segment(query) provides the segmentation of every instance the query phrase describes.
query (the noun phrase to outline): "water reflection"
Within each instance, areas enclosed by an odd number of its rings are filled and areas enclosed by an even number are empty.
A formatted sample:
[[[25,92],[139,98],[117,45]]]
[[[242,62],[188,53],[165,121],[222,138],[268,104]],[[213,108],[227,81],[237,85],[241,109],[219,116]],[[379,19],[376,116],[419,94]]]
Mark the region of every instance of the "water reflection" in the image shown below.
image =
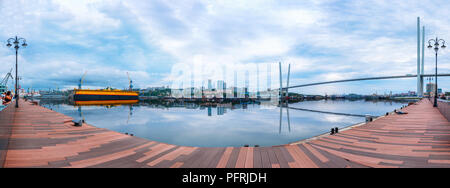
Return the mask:
[[[133,104],[129,105],[129,113],[127,121],[127,126],[129,122],[129,121],[133,114],[133,105],[131,105]]]
[[[103,106],[110,107],[122,105],[129,104],[129,105],[136,104],[140,101],[137,100],[102,100],[98,101],[67,101],[71,104],[75,106]]]
[[[227,104],[202,104],[182,102],[167,102],[149,101],[132,104],[122,104],[82,105],[77,106],[66,101],[41,100],[40,105],[96,126],[124,133],[132,133],[137,136],[161,142],[179,145],[207,147],[218,147],[252,145],[269,146],[286,144],[327,132],[332,127],[345,127],[365,120],[361,117],[340,115],[333,113],[319,113],[314,111],[380,115],[399,107],[406,103],[398,103],[380,102],[376,103],[360,101],[306,101],[298,103],[278,105],[261,103]],[[306,111],[296,109],[308,109]]]
[[[279,134],[281,134],[282,126],[283,112],[283,108],[286,108],[287,115],[288,131],[291,132],[290,122],[289,109],[288,103],[284,103],[286,104],[283,104],[279,106],[280,110],[279,125]]]
[[[131,101],[70,101],[66,102],[69,103],[75,106],[77,106],[78,116],[79,119],[75,118],[76,121],[81,120],[82,122],[86,122],[85,118],[83,115],[82,107],[85,106],[102,106],[107,108],[111,108],[116,106],[125,105],[129,107],[129,111],[128,116],[126,123],[128,126],[129,121],[131,118],[133,114],[133,105],[136,105],[138,102],[138,100],[135,100]],[[41,105],[45,106],[45,102]]]

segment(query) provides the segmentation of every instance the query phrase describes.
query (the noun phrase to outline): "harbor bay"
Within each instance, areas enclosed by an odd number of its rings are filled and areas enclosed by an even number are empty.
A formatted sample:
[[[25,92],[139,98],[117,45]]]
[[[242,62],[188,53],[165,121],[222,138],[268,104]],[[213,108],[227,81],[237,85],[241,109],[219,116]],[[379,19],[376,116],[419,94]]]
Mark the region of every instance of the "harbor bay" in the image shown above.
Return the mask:
[[[3,19],[0,30],[0,168],[80,168],[145,168],[146,178],[137,178],[134,173],[117,174],[121,180],[140,180],[163,186],[214,186],[265,185],[298,184],[300,168],[450,168],[450,54],[448,50],[450,18],[446,17],[450,4],[445,0],[425,1],[308,1],[214,0],[166,1],[108,0],[42,1],[0,1],[0,15]],[[306,174],[331,180],[349,178],[373,182],[373,176],[358,173],[362,178],[349,173],[318,174]],[[53,174],[35,173],[46,176],[43,181],[54,178]],[[313,179],[302,175],[301,181]],[[76,176],[59,173],[66,178]]]
[[[186,146],[206,147],[253,146],[271,146],[287,144],[329,132],[331,128],[343,128],[366,121],[364,115],[380,116],[406,105],[409,101],[379,100],[368,101],[364,100],[323,100],[305,101],[289,104],[280,110],[279,106],[261,103],[239,104],[217,104],[213,106],[207,106],[195,103],[182,102],[176,103],[150,102],[142,101],[134,104],[112,105],[71,105],[68,101],[60,100],[40,100],[39,105],[74,118],[76,121],[81,120],[101,128],[105,128],[122,133],[132,134],[136,136],[165,143]],[[345,115],[346,114],[355,114],[360,116]],[[344,115],[332,114],[340,112]]]

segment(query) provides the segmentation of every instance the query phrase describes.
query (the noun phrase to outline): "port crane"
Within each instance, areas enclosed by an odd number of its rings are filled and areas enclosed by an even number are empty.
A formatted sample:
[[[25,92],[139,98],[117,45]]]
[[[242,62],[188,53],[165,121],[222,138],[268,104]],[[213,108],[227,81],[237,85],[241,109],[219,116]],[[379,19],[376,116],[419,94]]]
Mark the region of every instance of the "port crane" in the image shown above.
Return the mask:
[[[78,86],[78,89],[81,89],[81,87],[85,78],[85,77],[87,73],[87,71],[85,71],[85,72],[82,77],[83,78],[80,78]]]
[[[128,71],[127,74],[129,82],[129,89],[131,92],[133,88],[132,81],[130,78]]]
[[[5,87],[1,89],[4,89],[5,91],[1,91],[4,92],[7,90],[6,89],[9,78],[13,79],[13,77],[11,73],[12,72],[12,68],[6,75],[0,83],[0,87],[1,86]]]
[[[10,72],[8,72],[1,82],[0,83],[0,84],[5,85],[6,85],[9,79],[9,78],[13,79],[12,74],[11,75],[12,70],[11,68]]]

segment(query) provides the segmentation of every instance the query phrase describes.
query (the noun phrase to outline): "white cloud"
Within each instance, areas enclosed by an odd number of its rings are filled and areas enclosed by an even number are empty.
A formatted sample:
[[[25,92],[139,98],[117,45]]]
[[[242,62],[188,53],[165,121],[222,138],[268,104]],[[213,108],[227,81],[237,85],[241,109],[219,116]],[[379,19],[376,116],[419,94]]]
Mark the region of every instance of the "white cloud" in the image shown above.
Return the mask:
[[[46,75],[57,82],[65,77],[79,75],[83,72],[80,67],[88,67],[104,82],[110,77],[125,76],[125,72],[133,72],[136,84],[142,86],[161,84],[168,85],[172,79],[170,71],[154,70],[158,66],[170,66],[174,64],[182,64],[193,68],[199,57],[211,67],[220,67],[227,65],[237,67],[252,63],[274,63],[281,61],[292,64],[292,77],[297,84],[336,79],[372,76],[414,74],[416,70],[416,40],[415,31],[416,17],[420,16],[427,29],[427,39],[437,35],[450,41],[450,18],[445,17],[449,5],[444,1],[346,1],[342,2],[330,0],[316,1],[281,1],[271,0],[249,1],[231,0],[201,1],[164,1],[160,0],[148,1],[129,0],[123,1],[89,0],[83,1],[52,0],[54,1],[20,1],[16,2],[0,1],[0,16],[6,19],[0,23],[0,37],[6,38],[18,34],[27,38],[30,44],[42,43],[60,49],[55,52],[61,55],[54,57],[44,57],[45,55],[52,56],[51,50],[40,48],[21,57],[27,66],[24,72],[30,75],[43,75],[42,71],[50,72]],[[449,52],[440,54],[439,59],[441,72],[450,72]],[[153,59],[155,51],[167,54],[174,62],[164,64]],[[432,72],[433,54],[426,50],[426,72]],[[0,60],[11,61],[11,51],[0,50]],[[108,59],[102,56],[113,56],[116,64],[109,64]],[[119,52],[114,55],[107,52]],[[152,76],[156,72],[159,78]],[[4,67],[1,72],[8,71]],[[35,57],[40,52],[40,58]],[[216,77],[221,78],[220,73]]]

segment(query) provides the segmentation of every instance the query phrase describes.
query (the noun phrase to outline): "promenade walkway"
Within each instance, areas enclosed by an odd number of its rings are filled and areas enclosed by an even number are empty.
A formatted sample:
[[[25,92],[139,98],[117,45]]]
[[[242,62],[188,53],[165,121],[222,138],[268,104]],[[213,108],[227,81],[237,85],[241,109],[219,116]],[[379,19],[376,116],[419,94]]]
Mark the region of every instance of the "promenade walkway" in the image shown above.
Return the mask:
[[[143,167],[232,168],[290,168],[305,167],[318,168],[335,167],[339,168],[352,167],[445,167],[450,168],[450,122],[427,100],[422,100],[416,104],[408,106],[402,110],[410,114],[402,115],[392,114],[364,125],[346,130],[334,135],[326,136],[302,143],[270,147],[242,147],[208,148],[189,147],[166,144],[135,137],[85,124],[81,127],[74,127],[70,117],[21,100],[21,107],[15,111],[4,167],[8,168],[15,167],[131,167],[136,168]]]

